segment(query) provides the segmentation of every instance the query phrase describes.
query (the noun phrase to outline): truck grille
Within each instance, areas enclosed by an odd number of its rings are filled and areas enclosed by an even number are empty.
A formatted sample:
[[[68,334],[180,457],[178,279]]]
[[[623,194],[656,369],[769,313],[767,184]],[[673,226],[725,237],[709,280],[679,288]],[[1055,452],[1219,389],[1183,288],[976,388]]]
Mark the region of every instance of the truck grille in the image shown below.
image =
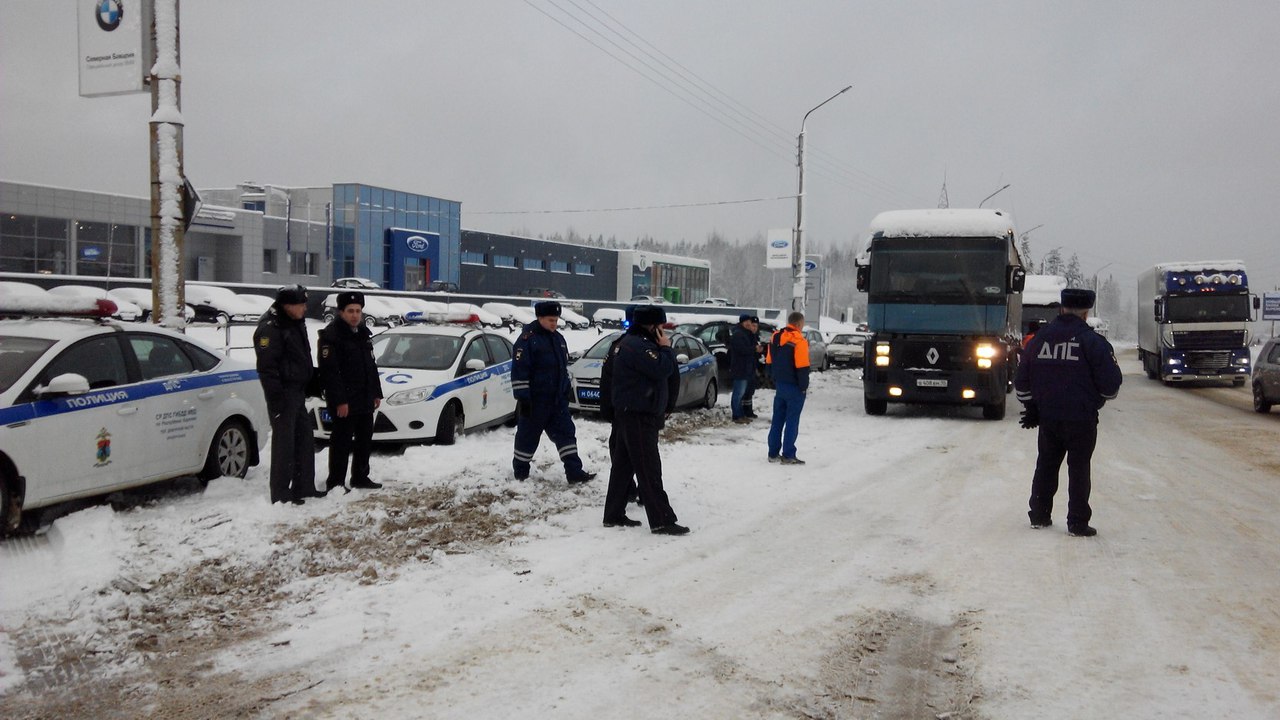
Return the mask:
[[[969,367],[973,364],[972,353],[972,343],[958,341],[952,338],[937,341],[917,340],[903,342],[894,352],[901,352],[901,366],[910,369],[955,370]]]
[[[1216,374],[1230,367],[1232,356],[1231,350],[1225,351],[1188,351],[1185,356],[1185,366],[1189,372],[1200,374]]]
[[[1214,350],[1224,348],[1237,348],[1245,346],[1245,330],[1214,330],[1212,331],[1176,331],[1172,333],[1173,343],[1174,348],[1184,350],[1198,350],[1207,349]]]

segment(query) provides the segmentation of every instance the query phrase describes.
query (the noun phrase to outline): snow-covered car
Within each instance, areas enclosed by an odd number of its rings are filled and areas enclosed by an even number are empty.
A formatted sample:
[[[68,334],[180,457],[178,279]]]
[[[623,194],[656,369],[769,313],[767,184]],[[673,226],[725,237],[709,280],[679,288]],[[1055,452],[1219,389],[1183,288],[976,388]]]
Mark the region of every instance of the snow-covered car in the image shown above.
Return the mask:
[[[34,284],[17,281],[0,281],[0,301],[7,296],[15,296],[27,298],[38,298],[43,297],[47,294],[46,290]]]
[[[353,289],[381,289],[380,285],[372,280],[367,278],[355,277],[336,278],[331,285],[331,287]]]
[[[187,282],[185,289],[185,299],[195,310],[195,322],[214,322],[244,324],[256,324],[262,314],[254,303],[247,301],[228,288]]]
[[[140,321],[146,321],[150,319],[152,308],[152,292],[150,288],[132,287],[113,288],[107,291],[107,298],[112,300],[118,304],[129,303],[138,306],[141,310]],[[184,304],[184,320],[189,323],[195,320],[195,309],[189,304]]]
[[[403,306],[386,304],[380,296],[365,295],[364,316],[363,323],[371,329],[379,325],[393,327],[403,323],[406,310]],[[337,293],[326,296],[322,305],[322,321],[327,324],[332,322],[338,316],[337,301]]]
[[[697,407],[712,408],[718,399],[719,387],[714,356],[701,341],[688,335],[673,332],[668,334],[679,365],[680,387],[676,408]],[[604,360],[612,343],[623,334],[616,331],[603,336],[577,360],[571,363],[568,370],[572,385],[570,408],[582,412],[600,412],[600,378]]]
[[[867,333],[855,332],[836,334],[827,345],[826,354],[829,364],[833,366],[863,366],[865,355],[865,342],[871,336]]]
[[[622,328],[625,320],[625,310],[618,308],[600,308],[593,313],[592,320],[599,326],[611,328]]]
[[[257,464],[268,434],[268,414],[254,365],[225,357],[186,336],[157,326],[85,317],[72,318],[30,317],[0,321],[0,457],[0,531],[38,530],[43,508],[183,476],[199,476],[203,481],[223,476],[244,477],[250,467]]]
[[[562,306],[561,313],[561,322],[570,329],[586,329],[590,327],[591,321],[585,316],[566,306]]]
[[[636,295],[631,298],[629,302],[637,304],[666,304],[667,301],[663,297],[647,295]]]
[[[491,427],[513,421],[516,405],[511,389],[512,347],[510,340],[497,333],[456,324],[413,324],[386,330],[373,338],[373,353],[378,366],[384,399],[375,414],[373,440],[375,444],[398,446],[421,443],[452,444],[460,433]],[[311,399],[307,405],[315,420],[315,438],[327,442],[331,427],[331,419],[323,400]]]
[[[242,293],[237,296],[242,300],[254,306],[258,313],[259,317],[268,311],[274,303],[274,298],[262,295],[249,293]]]
[[[52,296],[74,298],[111,299],[106,289],[83,285],[61,285],[50,288],[47,292]],[[127,322],[141,321],[143,317],[143,311],[138,305],[124,300],[113,300],[117,308],[116,312],[111,316],[115,319]]]
[[[499,327],[505,324],[504,319],[499,315],[489,311],[480,306],[469,303],[449,303],[448,308],[451,313],[475,315],[481,324],[488,327]]]
[[[702,300],[699,304],[717,306],[731,306],[735,304],[732,301],[726,298],[713,297],[709,297]]]

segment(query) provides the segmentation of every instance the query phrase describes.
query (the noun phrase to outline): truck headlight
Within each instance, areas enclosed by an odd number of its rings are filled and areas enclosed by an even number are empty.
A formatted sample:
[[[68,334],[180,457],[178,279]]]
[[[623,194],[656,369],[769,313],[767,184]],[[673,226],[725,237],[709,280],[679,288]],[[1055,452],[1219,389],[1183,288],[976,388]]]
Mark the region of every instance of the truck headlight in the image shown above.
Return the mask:
[[[431,385],[408,389],[396,392],[392,394],[385,400],[386,404],[393,406],[398,406],[427,401],[434,390],[437,386]]]
[[[1177,366],[1182,364],[1182,359],[1172,357],[1167,359],[1167,364],[1173,366]]]
[[[887,343],[877,343],[875,347],[875,355],[876,353],[875,364],[878,367],[888,367],[890,363],[890,345]]]
[[[975,351],[977,368],[982,369],[990,369],[992,366],[992,359],[996,357],[997,353],[997,348],[993,345],[989,343],[981,343],[976,346]]]

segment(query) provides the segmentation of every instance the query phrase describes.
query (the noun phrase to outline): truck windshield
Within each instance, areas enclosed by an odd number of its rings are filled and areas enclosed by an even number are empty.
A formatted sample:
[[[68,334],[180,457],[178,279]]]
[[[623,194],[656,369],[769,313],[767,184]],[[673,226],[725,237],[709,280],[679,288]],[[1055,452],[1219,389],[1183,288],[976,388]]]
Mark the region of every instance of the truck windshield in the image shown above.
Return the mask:
[[[1006,241],[999,238],[883,238],[874,240],[871,251],[870,302],[945,304],[1003,304],[1007,298],[1004,290],[1006,266],[1008,261]]]
[[[1252,318],[1248,294],[1230,295],[1216,295],[1204,294],[1187,296],[1172,296],[1167,299],[1165,317],[1166,322],[1176,323],[1191,322],[1235,322],[1248,321]]]

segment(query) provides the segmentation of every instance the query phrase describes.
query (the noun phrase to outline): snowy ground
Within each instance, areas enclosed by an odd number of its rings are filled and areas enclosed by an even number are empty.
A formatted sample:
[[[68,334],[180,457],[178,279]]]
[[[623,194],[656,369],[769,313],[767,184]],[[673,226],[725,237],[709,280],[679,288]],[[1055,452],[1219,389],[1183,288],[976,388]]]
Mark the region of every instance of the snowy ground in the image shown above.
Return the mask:
[[[1017,428],[1015,411],[1003,422],[982,421],[978,410],[891,407],[886,418],[863,415],[859,371],[830,371],[815,378],[799,441],[802,468],[765,463],[765,424],[731,425],[725,408],[674,415],[663,451],[669,495],[690,536],[672,538],[601,526],[608,427],[586,418],[577,425],[585,463],[603,476],[584,486],[568,486],[546,441],[528,483],[510,480],[511,429],[464,437],[452,447],[421,447],[373,460],[385,488],[284,507],[268,505],[265,466],[244,479],[185,484],[60,518],[45,536],[0,543],[0,717],[25,717],[742,718],[1271,718],[1280,717],[1280,514],[1277,510],[1280,416],[1251,413],[1245,388],[1166,388],[1142,377],[1130,348],[1120,398],[1104,408],[1093,495],[1098,538],[1070,538],[1064,531],[1065,487],[1051,529],[1029,530],[1025,513],[1035,434]],[[594,331],[572,334],[575,350],[591,343]]]

